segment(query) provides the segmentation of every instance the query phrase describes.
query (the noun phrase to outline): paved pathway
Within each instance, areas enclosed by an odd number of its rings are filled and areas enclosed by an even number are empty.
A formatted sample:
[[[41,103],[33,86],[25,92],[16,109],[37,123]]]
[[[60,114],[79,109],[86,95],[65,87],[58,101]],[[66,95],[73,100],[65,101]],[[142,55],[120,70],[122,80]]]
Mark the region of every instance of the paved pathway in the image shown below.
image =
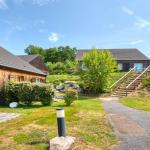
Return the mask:
[[[119,145],[113,148],[113,150],[150,150],[150,112],[146,112],[138,110],[137,110],[124,106],[118,102],[118,98],[112,97],[108,98],[103,98],[104,106],[105,109],[108,114],[109,119],[111,123],[114,127],[116,133],[120,138],[121,141]]]
[[[6,120],[10,120],[19,116],[19,114],[11,113],[0,113],[0,123],[3,122],[8,121]]]

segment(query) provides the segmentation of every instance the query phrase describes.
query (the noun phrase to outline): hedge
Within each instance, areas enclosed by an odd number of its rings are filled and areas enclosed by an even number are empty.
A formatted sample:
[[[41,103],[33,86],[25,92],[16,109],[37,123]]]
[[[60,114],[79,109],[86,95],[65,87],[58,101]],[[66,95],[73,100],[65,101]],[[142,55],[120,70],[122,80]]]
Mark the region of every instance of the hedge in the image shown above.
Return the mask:
[[[3,89],[3,91],[6,105],[12,102],[17,102],[21,104],[27,105],[31,105],[33,101],[39,101],[44,105],[50,105],[52,102],[53,93],[51,85],[49,84],[37,83],[39,84],[28,83],[22,82],[24,83],[7,82]]]

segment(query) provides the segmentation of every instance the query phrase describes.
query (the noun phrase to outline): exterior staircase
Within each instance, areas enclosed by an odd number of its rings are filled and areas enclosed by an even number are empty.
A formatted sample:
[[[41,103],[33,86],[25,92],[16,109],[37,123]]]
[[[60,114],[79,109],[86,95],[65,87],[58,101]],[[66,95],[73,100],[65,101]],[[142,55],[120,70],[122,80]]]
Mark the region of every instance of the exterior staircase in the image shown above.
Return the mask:
[[[141,84],[142,79],[145,75],[146,76],[150,75],[150,66],[147,67],[147,68],[142,71],[139,72],[135,71],[135,68],[133,68],[128,72],[121,78],[110,87],[111,89],[111,96],[118,97],[124,97],[129,95],[135,91]]]

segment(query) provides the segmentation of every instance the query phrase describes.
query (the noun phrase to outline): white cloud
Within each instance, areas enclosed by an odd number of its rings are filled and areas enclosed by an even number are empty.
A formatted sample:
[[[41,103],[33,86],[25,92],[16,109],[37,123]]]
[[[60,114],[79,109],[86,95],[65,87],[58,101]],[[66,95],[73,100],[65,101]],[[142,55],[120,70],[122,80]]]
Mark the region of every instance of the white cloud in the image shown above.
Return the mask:
[[[128,15],[132,16],[133,14],[134,16],[134,11],[124,6],[122,7],[122,11]]]
[[[57,33],[53,32],[49,35],[49,38],[48,36],[49,41],[53,42],[57,42],[59,39],[59,35]]]
[[[8,8],[7,3],[6,5],[6,0],[0,0],[0,9],[4,9]]]
[[[136,17],[136,20],[134,25],[138,28],[141,29],[146,29],[150,30],[150,21],[142,18],[140,17]]]

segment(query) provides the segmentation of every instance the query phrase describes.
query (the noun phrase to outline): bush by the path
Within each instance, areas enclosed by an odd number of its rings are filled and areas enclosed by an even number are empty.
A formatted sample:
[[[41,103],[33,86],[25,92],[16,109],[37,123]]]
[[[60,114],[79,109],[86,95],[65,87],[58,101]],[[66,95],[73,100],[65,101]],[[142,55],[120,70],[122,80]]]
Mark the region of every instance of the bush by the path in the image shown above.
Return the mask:
[[[66,106],[70,106],[73,102],[74,101],[78,99],[78,95],[77,90],[71,89],[67,89],[65,92],[64,101],[65,99]]]
[[[50,105],[52,103],[52,99],[53,93],[51,85],[49,84],[37,83],[39,84],[27,83],[22,83],[8,82],[5,86],[3,90],[5,98],[6,105],[7,104],[9,104],[11,102],[18,102],[27,105],[31,105],[33,101],[39,101],[44,105]]]

